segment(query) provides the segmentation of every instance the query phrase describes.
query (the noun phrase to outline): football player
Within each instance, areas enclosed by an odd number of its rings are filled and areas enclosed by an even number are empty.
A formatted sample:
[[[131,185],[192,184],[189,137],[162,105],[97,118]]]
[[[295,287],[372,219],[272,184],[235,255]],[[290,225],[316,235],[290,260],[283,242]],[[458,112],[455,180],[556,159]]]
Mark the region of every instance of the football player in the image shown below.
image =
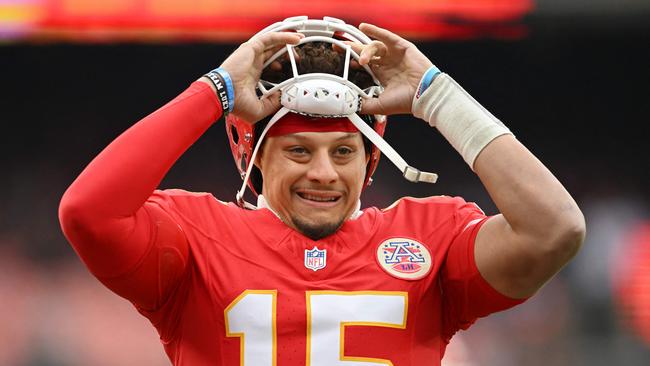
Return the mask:
[[[185,92],[123,133],[88,165],[63,196],[59,213],[63,231],[89,270],[106,286],[129,301],[155,326],[173,365],[266,365],[355,366],[380,364],[406,366],[439,365],[447,344],[458,329],[467,329],[477,318],[514,306],[532,295],[574,256],[584,239],[585,223],[579,208],[558,180],[501,123],[411,43],[385,29],[362,23],[358,29],[332,17],[320,20],[295,17],[269,26],[240,46],[222,65],[192,84]],[[410,113],[438,129],[479,177],[501,213],[488,217],[477,206],[458,197],[403,198],[387,209],[360,208],[360,193],[369,184],[381,152],[398,167],[409,181],[435,182],[437,176],[412,167],[382,139],[387,114]],[[207,193],[194,193],[176,189],[157,190],[158,184],[177,159],[223,114],[232,151],[244,182],[233,204],[221,201]],[[243,200],[247,185],[259,196],[256,206]]]

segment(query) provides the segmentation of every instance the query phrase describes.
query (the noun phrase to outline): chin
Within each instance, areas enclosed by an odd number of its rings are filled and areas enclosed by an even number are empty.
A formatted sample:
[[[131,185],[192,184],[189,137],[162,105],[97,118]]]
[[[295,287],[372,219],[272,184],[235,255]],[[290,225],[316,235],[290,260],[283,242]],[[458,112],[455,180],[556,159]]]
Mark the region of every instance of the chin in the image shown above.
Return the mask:
[[[337,222],[310,222],[303,220],[299,218],[293,217],[292,221],[297,230],[304,235],[312,240],[316,241],[329,236],[335,233],[343,224],[344,220],[342,219]]]

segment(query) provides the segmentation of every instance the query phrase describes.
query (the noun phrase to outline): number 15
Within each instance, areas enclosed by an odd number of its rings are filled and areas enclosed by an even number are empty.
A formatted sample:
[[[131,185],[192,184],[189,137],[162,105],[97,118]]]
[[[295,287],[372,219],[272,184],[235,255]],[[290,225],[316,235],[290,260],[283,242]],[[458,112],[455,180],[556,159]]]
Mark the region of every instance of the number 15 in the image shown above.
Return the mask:
[[[307,335],[306,366],[368,366],[380,364],[393,365],[388,359],[344,356],[345,326],[375,326],[405,329],[408,305],[408,292],[372,291],[306,291]],[[245,290],[224,311],[227,337],[239,337],[241,353],[240,366],[277,366],[277,331],[276,327],[277,301],[277,290]]]

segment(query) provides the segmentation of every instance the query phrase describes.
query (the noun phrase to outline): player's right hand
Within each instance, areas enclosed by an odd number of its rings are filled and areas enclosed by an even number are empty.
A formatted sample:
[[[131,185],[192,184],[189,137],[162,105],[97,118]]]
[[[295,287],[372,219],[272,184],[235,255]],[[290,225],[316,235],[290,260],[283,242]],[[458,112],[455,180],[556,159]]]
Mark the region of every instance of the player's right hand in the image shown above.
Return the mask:
[[[243,44],[224,61],[220,67],[228,72],[233,82],[235,100],[233,113],[244,120],[254,123],[273,113],[281,107],[279,95],[274,95],[260,100],[256,93],[255,87],[261,76],[263,64],[279,49],[288,44],[296,45],[305,36],[300,33],[288,32],[272,32],[255,36]]]

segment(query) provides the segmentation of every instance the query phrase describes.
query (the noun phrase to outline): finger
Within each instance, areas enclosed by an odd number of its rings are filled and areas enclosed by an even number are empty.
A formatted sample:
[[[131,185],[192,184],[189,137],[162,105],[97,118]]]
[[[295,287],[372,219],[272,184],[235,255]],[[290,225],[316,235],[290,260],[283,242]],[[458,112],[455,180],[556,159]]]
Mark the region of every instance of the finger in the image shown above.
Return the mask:
[[[345,40],[345,44],[350,46],[352,50],[353,51],[359,55],[361,54],[366,45],[358,43],[346,41]]]
[[[256,51],[261,52],[281,46],[288,44],[298,44],[303,37],[305,36],[301,33],[293,32],[272,32],[259,35],[254,37],[249,40],[251,41],[256,49]]]
[[[367,46],[367,45],[359,43],[346,41],[342,42],[351,47],[350,48],[358,55],[362,55],[360,54],[363,53],[364,48],[368,47]],[[351,56],[350,61],[351,62],[355,62],[356,60],[352,57]],[[345,50],[341,50],[341,53],[345,52]]]
[[[384,107],[378,98],[366,98],[362,100],[361,110],[361,114],[380,114],[387,115],[386,111]]]
[[[333,43],[332,45],[332,49],[338,53],[345,53],[345,48],[342,47],[337,44]]]
[[[281,71],[282,69],[282,64],[278,61],[273,61],[269,66],[271,70],[276,71]]]
[[[265,61],[267,60],[277,52],[283,48],[285,46],[278,46],[264,50],[263,54],[263,58]]]
[[[345,43],[351,47],[353,51],[359,55],[359,60],[357,66],[362,65],[366,65],[375,58],[384,56],[387,54],[388,50],[387,46],[382,42],[374,41],[366,45],[358,43],[348,42],[347,41],[343,43]]]
[[[407,41],[396,34],[384,29],[371,24],[365,23],[361,23],[358,28],[364,33],[370,37],[378,40],[383,42],[388,45],[394,45],[405,41]]]
[[[300,55],[297,51],[295,47],[291,47],[291,49],[293,53],[294,58],[298,63],[300,60]],[[285,60],[289,61],[290,60],[290,56],[288,52],[284,54]]]
[[[358,54],[359,54],[365,45],[358,43],[347,41],[343,41],[343,43],[349,46],[351,46],[351,49]],[[332,45],[332,49],[340,54],[345,54],[346,52],[347,47],[341,47],[340,45],[333,43]]]
[[[367,65],[370,61],[381,57],[386,55],[387,51],[387,46],[383,42],[377,41],[373,41],[364,48],[360,55],[359,64],[363,65]]]
[[[268,61],[268,60],[274,56],[277,52],[286,48],[286,45],[281,45],[264,51],[263,58],[264,62]],[[294,58],[298,63],[300,60],[300,56],[298,52],[296,51],[295,47],[291,47],[294,57]],[[289,61],[290,59],[288,52],[284,51],[284,60]],[[283,55],[280,55],[279,59]]]
[[[285,45],[281,45],[272,48],[266,49],[263,54],[263,58],[264,62],[265,62],[278,52],[286,47]]]

